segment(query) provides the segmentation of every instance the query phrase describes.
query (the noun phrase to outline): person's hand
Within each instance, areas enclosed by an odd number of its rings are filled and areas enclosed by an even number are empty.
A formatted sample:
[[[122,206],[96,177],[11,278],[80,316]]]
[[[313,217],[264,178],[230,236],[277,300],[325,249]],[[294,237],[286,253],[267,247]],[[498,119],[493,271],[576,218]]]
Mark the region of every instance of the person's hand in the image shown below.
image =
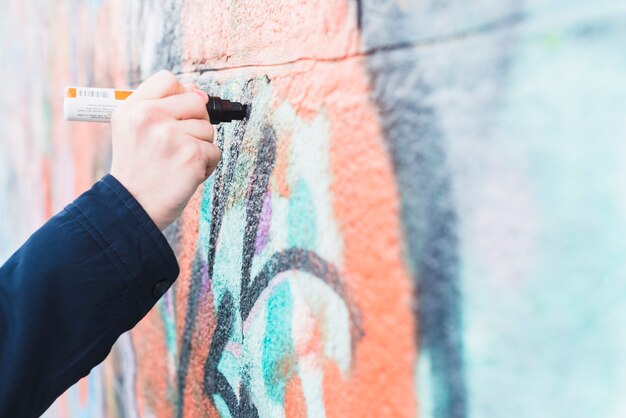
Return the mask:
[[[179,216],[199,185],[213,172],[221,157],[221,150],[213,144],[214,128],[210,123],[206,107],[208,95],[192,85],[182,86],[173,74],[167,71],[161,71],[143,82],[112,114],[112,142],[113,152],[111,174],[127,188],[161,230],[165,228]]]

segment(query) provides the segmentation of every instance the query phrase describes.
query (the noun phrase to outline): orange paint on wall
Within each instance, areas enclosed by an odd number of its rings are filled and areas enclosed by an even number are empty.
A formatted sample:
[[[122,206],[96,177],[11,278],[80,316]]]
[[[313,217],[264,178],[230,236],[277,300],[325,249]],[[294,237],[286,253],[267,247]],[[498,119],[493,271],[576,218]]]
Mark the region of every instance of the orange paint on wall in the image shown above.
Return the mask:
[[[180,274],[175,284],[175,308],[177,323],[181,328],[177,330],[177,345],[180,346],[182,342],[182,328],[185,317],[189,295],[189,287],[198,241],[199,223],[199,209],[202,197],[203,187],[200,187],[192,197],[179,220],[179,227],[181,232],[178,244],[178,251],[177,258],[180,270]]]
[[[198,307],[197,318],[191,344],[192,348],[189,354],[190,358],[184,393],[183,392],[184,401],[183,418],[197,418],[219,416],[211,400],[204,395],[203,383],[204,379],[204,366],[208,352],[207,348],[212,336],[215,324],[213,300],[209,292],[206,299],[200,301]],[[190,298],[189,289],[194,263],[198,249],[199,213],[204,187],[200,187],[191,199],[180,220],[181,239],[179,243],[178,261],[181,272],[175,286],[177,338],[177,344],[180,355],[184,326],[186,319],[187,304]]]
[[[100,135],[97,129],[103,129],[95,124],[82,123],[76,124],[71,127],[73,135],[72,142],[74,174],[74,184],[75,196],[90,188],[94,180],[94,162],[98,157],[97,148],[97,142]]]
[[[86,406],[88,402],[89,390],[89,382],[87,378],[82,378],[84,379],[79,380],[78,385],[79,398],[79,402],[82,407]]]
[[[332,57],[343,56],[357,51],[359,45],[354,11],[355,5],[345,0],[330,0],[321,2],[315,0],[255,2],[253,10],[246,3],[226,2],[208,2],[200,0],[186,0],[181,11],[181,20],[183,27],[183,60],[188,68],[196,70],[200,67],[231,67],[239,65],[284,63],[303,58]]]
[[[135,356],[136,367],[135,384],[135,392],[138,396],[138,412],[140,416],[148,415],[148,411],[158,416],[173,416],[173,399],[168,399],[167,395],[168,381],[168,374],[166,366],[167,358],[166,340],[161,313],[158,308],[154,308],[148,314],[133,330],[131,334]]]
[[[304,395],[301,381],[297,373],[293,373],[286,386],[285,397],[285,402],[284,409],[286,418],[305,417],[307,416]]]
[[[41,172],[42,190],[44,202],[44,215],[46,219],[50,218],[53,214],[52,203],[52,191],[51,170],[49,158],[45,156],[41,160]]]
[[[308,355],[320,355],[323,351],[323,345],[322,334],[320,331],[319,324],[323,323],[323,319],[317,316],[314,318],[312,317],[309,319],[312,323],[311,329],[309,335],[302,335],[297,339],[295,348],[297,356],[301,358]]]
[[[414,417],[416,412],[415,385],[413,373],[417,352],[414,333],[415,325],[412,310],[412,279],[404,262],[399,209],[399,197],[391,165],[374,105],[370,101],[370,89],[364,60],[354,59],[337,64],[321,63],[310,69],[272,77],[273,95],[277,103],[281,100],[291,103],[291,94],[300,89],[306,89],[308,106],[329,120],[330,130],[330,166],[331,188],[328,192],[333,204],[333,211],[343,239],[343,264],[340,268],[342,280],[346,285],[349,302],[359,311],[363,337],[356,341],[349,374],[345,376],[340,373],[336,364],[327,360],[324,367],[324,401],[327,417],[357,416]],[[377,399],[374,403],[363,399]]]
[[[342,378],[336,381],[324,378],[325,390],[350,393],[340,403],[328,405],[328,416],[414,416],[416,408],[414,393],[413,369],[416,356],[414,341],[414,322],[411,310],[412,283],[408,270],[403,261],[399,219],[399,197],[390,161],[384,147],[382,134],[374,106],[369,103],[369,87],[363,61],[352,60],[345,63],[345,69],[337,74],[337,81],[344,87],[340,100],[333,100],[330,91],[326,105],[329,110],[332,137],[330,152],[332,179],[331,194],[333,198],[334,212],[344,238],[344,263],[341,274],[346,281],[350,298],[360,311],[364,336],[357,343],[348,385]],[[363,402],[364,399],[376,399],[376,402]]]
[[[279,135],[277,139],[277,145],[276,160],[273,175],[276,185],[275,190],[278,192],[279,196],[287,198],[290,196],[290,186],[288,182],[287,175],[289,151],[291,146],[291,134]]]

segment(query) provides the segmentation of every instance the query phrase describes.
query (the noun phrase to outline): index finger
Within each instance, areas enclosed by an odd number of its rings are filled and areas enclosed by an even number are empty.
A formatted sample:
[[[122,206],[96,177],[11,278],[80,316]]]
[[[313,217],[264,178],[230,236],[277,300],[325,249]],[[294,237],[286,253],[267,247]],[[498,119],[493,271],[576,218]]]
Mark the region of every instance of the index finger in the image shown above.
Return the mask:
[[[171,116],[178,120],[193,119],[204,119],[209,120],[209,118],[205,100],[199,94],[193,93],[186,93],[184,94],[178,94],[163,98],[156,102],[160,108],[166,111]]]
[[[153,75],[138,86],[131,96],[132,98],[147,99],[158,99],[185,92],[185,88],[172,73],[166,70],[163,70]]]

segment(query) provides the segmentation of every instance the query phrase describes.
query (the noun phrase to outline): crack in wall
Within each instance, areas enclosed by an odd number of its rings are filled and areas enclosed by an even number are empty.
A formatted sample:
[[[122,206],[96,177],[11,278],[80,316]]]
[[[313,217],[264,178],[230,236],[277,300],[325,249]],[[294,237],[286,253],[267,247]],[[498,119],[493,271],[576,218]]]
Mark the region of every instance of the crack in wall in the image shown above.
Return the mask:
[[[232,71],[248,68],[275,68],[309,61],[313,62],[330,63],[346,61],[352,59],[366,58],[375,54],[393,52],[401,50],[413,49],[417,49],[448,44],[503,30],[512,28],[524,22],[526,17],[521,11],[498,20],[486,23],[482,25],[439,36],[412,41],[407,41],[394,44],[378,46],[354,53],[339,56],[323,57],[300,57],[285,61],[276,63],[259,63],[207,68],[200,67],[193,71],[182,71],[175,74],[180,75],[196,74],[201,75],[207,72]]]

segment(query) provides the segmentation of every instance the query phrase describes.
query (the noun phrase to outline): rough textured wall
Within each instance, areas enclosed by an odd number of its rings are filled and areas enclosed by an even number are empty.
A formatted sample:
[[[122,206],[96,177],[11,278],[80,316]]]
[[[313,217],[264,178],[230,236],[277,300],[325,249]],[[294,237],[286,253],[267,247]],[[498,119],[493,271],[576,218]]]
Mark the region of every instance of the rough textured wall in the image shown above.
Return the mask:
[[[4,259],[40,224],[107,171],[110,158],[108,126],[62,122],[62,87],[67,84],[133,87],[158,69],[167,68],[213,93],[252,104],[250,120],[218,128],[224,160],[167,235],[178,255],[182,273],[176,284],[134,331],[121,337],[106,362],[68,392],[47,412],[50,417],[354,416],[391,417],[619,417],[626,412],[621,390],[626,383],[626,266],[623,261],[626,250],[626,123],[626,7],[616,0],[580,1],[447,0],[151,1],[9,1],[0,20],[0,74],[4,83],[0,104],[0,260]]]

